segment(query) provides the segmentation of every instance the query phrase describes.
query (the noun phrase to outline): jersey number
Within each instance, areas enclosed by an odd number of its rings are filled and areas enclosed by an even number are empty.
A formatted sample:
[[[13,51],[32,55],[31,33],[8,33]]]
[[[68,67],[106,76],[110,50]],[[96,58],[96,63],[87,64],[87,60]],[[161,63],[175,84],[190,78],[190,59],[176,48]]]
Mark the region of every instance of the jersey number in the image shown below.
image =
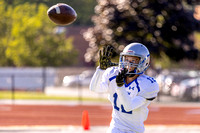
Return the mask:
[[[115,93],[113,94],[114,100],[114,109],[118,110],[118,112],[120,108],[118,107],[117,106],[117,100],[118,96],[117,93]],[[123,105],[121,105],[121,112],[129,114],[132,114],[132,111],[128,111],[128,112],[125,110]]]
[[[151,81],[151,83],[157,82],[156,81],[154,78],[150,77],[146,78]]]

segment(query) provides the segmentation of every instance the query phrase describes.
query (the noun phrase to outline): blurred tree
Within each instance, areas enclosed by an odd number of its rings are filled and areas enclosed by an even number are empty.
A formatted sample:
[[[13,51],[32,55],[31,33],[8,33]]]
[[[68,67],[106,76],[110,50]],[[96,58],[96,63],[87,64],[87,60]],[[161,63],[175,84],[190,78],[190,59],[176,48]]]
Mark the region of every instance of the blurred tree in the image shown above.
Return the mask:
[[[0,65],[3,66],[61,66],[72,65],[76,63],[77,52],[73,48],[72,42],[73,38],[66,39],[65,32],[58,34],[54,33],[55,24],[49,21],[49,19],[46,14],[47,6],[43,4],[38,4],[40,5],[26,3],[17,5],[14,8],[10,6],[5,6],[6,2],[5,4],[2,0],[0,3],[0,11],[2,14],[0,17],[0,30],[4,32],[0,32]]]
[[[96,0],[74,0],[76,1],[72,0],[28,0],[30,1],[24,0],[6,0],[6,2],[10,5],[16,6],[17,5],[22,4],[26,2],[28,2],[32,4],[36,4],[38,5],[42,3],[48,6],[49,7],[58,3],[65,3],[69,5],[75,9],[77,13],[78,16],[77,19],[72,25],[93,25],[92,21],[91,23],[91,18],[94,13],[94,8],[97,3]]]
[[[86,54],[86,61],[97,61],[97,54],[99,47],[106,45],[113,45],[116,49],[116,53],[118,53],[128,44],[132,42],[140,42],[147,46],[153,55],[159,58],[161,53],[166,57],[168,57],[176,61],[179,61],[185,58],[192,59],[197,59],[198,51],[194,46],[193,32],[196,30],[199,30],[199,22],[193,18],[192,3],[194,4],[194,1],[188,0],[97,0],[98,4],[95,8],[95,15],[92,19],[95,25],[93,28],[89,28],[84,34],[84,38],[89,42],[89,47]]]

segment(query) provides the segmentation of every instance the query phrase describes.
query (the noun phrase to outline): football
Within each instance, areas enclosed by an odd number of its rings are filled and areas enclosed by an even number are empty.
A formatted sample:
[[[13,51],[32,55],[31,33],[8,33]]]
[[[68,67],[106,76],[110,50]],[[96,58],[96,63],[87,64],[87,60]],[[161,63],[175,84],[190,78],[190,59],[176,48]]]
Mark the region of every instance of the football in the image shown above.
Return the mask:
[[[49,8],[47,12],[48,16],[52,22],[53,21],[55,24],[62,25],[68,25],[72,23],[76,20],[77,16],[77,14],[75,10],[70,6],[66,4],[62,3],[57,3],[59,4],[54,5]]]

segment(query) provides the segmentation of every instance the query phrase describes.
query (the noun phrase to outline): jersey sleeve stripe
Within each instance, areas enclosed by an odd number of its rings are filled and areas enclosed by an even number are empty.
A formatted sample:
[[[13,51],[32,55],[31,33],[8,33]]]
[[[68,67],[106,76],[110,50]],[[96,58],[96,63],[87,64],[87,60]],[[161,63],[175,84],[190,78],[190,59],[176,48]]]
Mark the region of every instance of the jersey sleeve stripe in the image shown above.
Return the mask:
[[[110,78],[109,77],[109,81],[111,81],[116,78],[116,76],[114,76]]]

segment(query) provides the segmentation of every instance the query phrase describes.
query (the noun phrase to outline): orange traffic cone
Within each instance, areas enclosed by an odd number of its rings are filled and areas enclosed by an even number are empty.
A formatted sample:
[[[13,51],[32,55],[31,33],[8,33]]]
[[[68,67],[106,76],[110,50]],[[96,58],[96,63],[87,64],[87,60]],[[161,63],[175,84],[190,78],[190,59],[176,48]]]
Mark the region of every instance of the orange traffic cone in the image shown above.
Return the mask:
[[[90,125],[89,120],[88,111],[84,110],[82,113],[82,126],[84,130],[89,130],[90,129]]]

